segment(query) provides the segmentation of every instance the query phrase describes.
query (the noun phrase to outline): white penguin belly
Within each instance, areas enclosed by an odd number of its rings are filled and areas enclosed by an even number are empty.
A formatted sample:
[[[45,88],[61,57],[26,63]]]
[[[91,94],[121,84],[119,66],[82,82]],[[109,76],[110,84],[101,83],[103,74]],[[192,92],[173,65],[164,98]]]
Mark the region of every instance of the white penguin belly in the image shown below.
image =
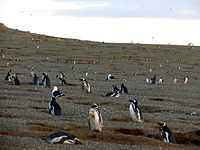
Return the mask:
[[[90,110],[89,115],[89,120],[90,118],[89,122],[90,120],[90,125],[92,130],[101,130],[100,119],[96,111],[94,110]]]
[[[130,104],[129,109],[132,119],[137,121],[137,119],[136,115],[134,111],[134,109],[132,105],[131,106]]]

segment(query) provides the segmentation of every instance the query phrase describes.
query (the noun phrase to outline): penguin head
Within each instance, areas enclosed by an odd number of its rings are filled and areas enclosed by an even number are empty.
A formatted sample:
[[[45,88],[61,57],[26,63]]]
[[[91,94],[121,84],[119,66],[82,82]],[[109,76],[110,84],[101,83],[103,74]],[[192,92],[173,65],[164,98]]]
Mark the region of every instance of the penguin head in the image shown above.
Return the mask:
[[[109,79],[111,75],[112,74],[108,74],[107,78],[105,79],[108,80],[109,80]]]
[[[53,91],[57,91],[58,89],[58,87],[56,86],[54,86]]]
[[[98,108],[98,105],[95,103],[91,105],[91,108]]]
[[[82,144],[80,140],[78,138],[74,138],[74,144]]]
[[[45,76],[48,74],[45,72],[41,73]]]
[[[15,79],[17,78],[17,74],[15,74],[11,76]]]
[[[168,125],[164,122],[158,122],[157,124],[161,127],[166,127]]]
[[[128,101],[131,102],[135,104],[136,106],[138,104],[137,99],[132,99]]]
[[[78,80],[82,81],[86,81],[86,79],[85,78],[81,78]]]

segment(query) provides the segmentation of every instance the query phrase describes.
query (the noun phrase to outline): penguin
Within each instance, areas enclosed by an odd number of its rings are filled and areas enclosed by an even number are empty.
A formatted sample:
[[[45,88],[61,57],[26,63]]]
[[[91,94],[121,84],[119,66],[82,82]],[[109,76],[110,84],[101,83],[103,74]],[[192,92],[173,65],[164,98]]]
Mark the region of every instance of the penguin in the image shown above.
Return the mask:
[[[106,94],[106,97],[119,97],[120,95],[120,91],[115,91],[117,92],[110,92]]]
[[[164,142],[176,143],[176,140],[174,135],[169,128],[168,128],[166,123],[164,122],[158,122],[160,123],[156,123],[160,126],[159,132],[160,130],[160,134]]]
[[[143,122],[143,119],[141,111],[139,107],[138,108],[138,104],[137,99],[132,99],[134,100],[129,100],[130,104],[129,105],[129,111],[131,116],[134,121]]]
[[[155,85],[157,83],[157,79],[155,74],[151,79],[151,83]]]
[[[14,80],[14,85],[18,85],[19,87],[20,83],[20,82],[17,76],[17,74],[13,75],[12,77]]]
[[[173,84],[176,84],[178,79],[177,78],[176,76],[173,80]]]
[[[59,78],[60,80],[59,84],[60,83],[61,84],[67,84],[66,78],[64,73],[62,71]],[[58,78],[58,75],[55,77]]]
[[[60,91],[57,87],[58,86],[54,86],[53,90],[52,91],[52,97],[57,98],[57,97],[66,96],[61,92]]]
[[[5,58],[5,53],[4,55],[3,49],[1,52],[2,58]]]
[[[82,81],[82,88],[85,92],[90,93],[91,93],[91,86],[90,85],[85,78],[82,78],[78,80]]]
[[[56,98],[52,97],[52,98],[49,102],[49,114],[51,114],[57,116],[61,116],[61,109],[60,105],[56,102]]]
[[[124,93],[128,94],[128,90],[126,86],[122,83],[121,84],[121,88],[120,92],[123,93]]]
[[[57,133],[53,133],[48,136],[43,138],[43,141],[44,139],[47,143],[52,144],[82,144],[81,142],[76,136],[66,132],[55,132]]]
[[[151,83],[151,79],[147,78],[146,81],[147,83]]]
[[[158,83],[163,83],[164,81],[162,77],[160,77],[158,81]]]
[[[32,83],[34,85],[39,85],[39,78],[36,73],[35,75],[34,73]]]
[[[52,88],[51,87],[51,82],[46,72],[42,73],[43,77],[42,80],[42,84],[46,87]]]
[[[106,96],[107,97],[119,97],[120,95],[120,91],[117,87],[116,85],[112,85],[112,92],[107,93]]]
[[[120,91],[119,87],[118,89],[116,85],[112,85],[112,89],[114,93],[115,92]]]
[[[11,68],[8,73],[7,71],[7,74],[5,78],[5,80],[10,81],[12,81],[11,70],[12,72]]]
[[[102,130],[103,125],[102,127],[103,122],[102,117],[102,116],[97,105],[97,104],[94,103],[91,107],[89,111],[89,120],[88,122],[89,126],[93,132],[94,131],[101,132]]]
[[[55,85],[54,88],[52,92],[52,97],[50,101],[49,102],[49,114],[56,115],[56,116],[60,116],[61,114],[61,109],[60,105],[56,102],[56,98],[63,96],[65,96],[62,92],[61,93]]]
[[[187,76],[185,77],[184,78],[184,84],[188,84],[189,80],[189,77]]]
[[[109,80],[118,79],[118,78],[110,74],[109,73],[106,79],[107,80]]]

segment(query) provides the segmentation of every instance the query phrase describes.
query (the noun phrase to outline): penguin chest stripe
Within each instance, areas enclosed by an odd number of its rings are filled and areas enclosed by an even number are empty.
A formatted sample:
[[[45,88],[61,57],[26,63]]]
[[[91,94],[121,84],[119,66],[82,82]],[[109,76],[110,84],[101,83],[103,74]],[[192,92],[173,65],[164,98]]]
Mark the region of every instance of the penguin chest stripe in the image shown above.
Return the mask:
[[[163,138],[167,141],[165,142],[169,142],[169,136],[168,132],[165,132],[165,138]]]
[[[55,144],[60,143],[65,141],[62,140],[67,138],[67,136],[59,136],[61,137],[57,137],[52,139],[52,143]]]

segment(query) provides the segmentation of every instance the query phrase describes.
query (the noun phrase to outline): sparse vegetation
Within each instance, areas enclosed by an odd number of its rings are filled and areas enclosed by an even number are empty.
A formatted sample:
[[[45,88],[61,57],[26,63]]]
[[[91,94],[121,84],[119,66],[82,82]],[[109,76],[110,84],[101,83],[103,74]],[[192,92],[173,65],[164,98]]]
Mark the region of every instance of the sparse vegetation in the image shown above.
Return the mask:
[[[199,149],[200,137],[199,125],[200,109],[200,94],[199,89],[200,71],[198,63],[200,63],[199,53],[200,47],[196,47],[193,51],[189,50],[187,46],[167,45],[134,44],[112,43],[104,43],[88,41],[82,41],[74,39],[63,39],[58,40],[58,38],[10,29],[0,23],[0,50],[5,56],[0,58],[0,120],[1,149],[52,149],[56,150],[61,149],[111,149],[181,149]],[[53,116],[48,114],[48,102],[51,97],[51,88],[45,88],[41,85],[31,85],[32,77],[29,75],[32,70],[39,76],[41,81],[42,73],[47,71],[53,85],[59,86],[59,88],[67,96],[57,99],[62,108],[62,117]],[[81,139],[84,144],[76,146],[53,145],[49,145],[41,140],[41,138],[57,131],[66,131],[72,133]],[[88,126],[88,113],[90,106],[94,102],[98,104],[100,110],[104,121],[104,125],[102,133],[92,132]],[[159,121],[163,121],[167,122],[170,129],[175,133],[178,144],[165,143],[161,140],[156,123]],[[143,114],[144,122],[140,123],[132,121],[128,111],[128,100],[133,97],[137,97]],[[105,95],[113,84],[119,85],[125,81],[130,93],[122,95],[118,98],[112,97],[105,97]],[[6,74],[11,68],[13,73],[17,73],[21,84],[20,86],[15,86],[10,82],[4,80]],[[164,78],[164,83],[157,85],[146,84],[145,79],[155,74]],[[91,85],[92,93],[86,93],[81,90],[81,84],[79,80],[82,77],[87,78]],[[66,75],[67,85],[60,85],[56,75],[63,71]],[[115,74],[119,79],[109,82],[105,79],[109,73]],[[183,77],[187,75],[190,79],[189,84],[183,85]],[[176,85],[172,84],[173,77],[178,77],[178,81]],[[149,72],[150,68],[152,68],[153,72]],[[74,70],[72,67],[75,61]],[[194,115],[190,114],[195,111]],[[87,77],[84,75],[88,73]]]

